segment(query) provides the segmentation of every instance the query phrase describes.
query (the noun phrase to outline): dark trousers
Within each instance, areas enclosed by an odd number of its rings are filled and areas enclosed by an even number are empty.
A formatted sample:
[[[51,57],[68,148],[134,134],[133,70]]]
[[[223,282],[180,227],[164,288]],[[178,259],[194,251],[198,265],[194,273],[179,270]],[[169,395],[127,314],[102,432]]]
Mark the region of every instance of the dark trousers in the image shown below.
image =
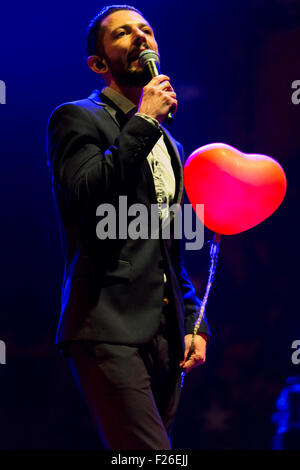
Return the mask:
[[[141,346],[113,345],[115,344],[79,342],[69,346],[70,364],[77,383],[80,388],[106,448],[114,450],[124,449],[131,450],[140,450],[151,449],[156,450],[171,449],[169,441],[173,422],[180,398],[181,374],[179,367],[179,360],[172,349],[172,333],[167,320],[166,309],[163,311],[159,330],[150,342]]]

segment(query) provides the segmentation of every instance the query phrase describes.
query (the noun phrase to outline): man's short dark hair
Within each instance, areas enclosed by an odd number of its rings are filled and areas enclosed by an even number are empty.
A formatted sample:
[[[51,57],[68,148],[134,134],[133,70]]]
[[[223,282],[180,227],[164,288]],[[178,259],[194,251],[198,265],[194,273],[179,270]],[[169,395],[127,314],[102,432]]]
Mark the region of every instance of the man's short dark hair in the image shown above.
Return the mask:
[[[104,28],[101,28],[101,24],[104,19],[111,14],[117,11],[124,10],[130,10],[134,11],[143,16],[141,12],[132,6],[126,5],[110,5],[102,8],[100,12],[93,18],[89,25],[87,29],[87,52],[88,56],[95,55],[99,55],[102,57],[104,53],[102,39],[103,41]]]

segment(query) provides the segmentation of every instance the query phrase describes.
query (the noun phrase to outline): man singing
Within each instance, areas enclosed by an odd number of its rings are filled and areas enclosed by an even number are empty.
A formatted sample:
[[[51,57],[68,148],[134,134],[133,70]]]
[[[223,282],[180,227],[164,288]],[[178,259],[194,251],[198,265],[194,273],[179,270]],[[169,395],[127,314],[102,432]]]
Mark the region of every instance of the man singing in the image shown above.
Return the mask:
[[[65,264],[62,292],[61,315],[57,333],[57,344],[62,353],[68,357],[75,376],[106,449],[170,449],[170,434],[180,395],[181,372],[204,363],[207,343],[210,333],[207,323],[203,319],[191,349],[192,334],[200,303],[184,267],[179,240],[174,237],[171,217],[171,236],[167,239],[156,237],[109,236],[101,239],[97,236],[96,227],[99,220],[97,209],[102,204],[112,204],[119,212],[119,197],[126,197],[128,207],[138,203],[145,205],[150,213],[152,204],[156,206],[161,224],[166,218],[166,208],[175,203],[181,204],[183,196],[182,146],[176,142],[162,124],[169,112],[176,112],[177,104],[176,95],[167,76],[163,75],[150,79],[138,59],[142,50],[151,49],[158,54],[158,48],[152,27],[137,9],[126,5],[114,5],[102,9],[89,25],[87,39],[88,67],[103,78],[105,86],[100,93],[97,89],[86,99],[63,104],[54,110],[50,118],[48,128],[48,162],[51,172],[54,196],[58,213]]]

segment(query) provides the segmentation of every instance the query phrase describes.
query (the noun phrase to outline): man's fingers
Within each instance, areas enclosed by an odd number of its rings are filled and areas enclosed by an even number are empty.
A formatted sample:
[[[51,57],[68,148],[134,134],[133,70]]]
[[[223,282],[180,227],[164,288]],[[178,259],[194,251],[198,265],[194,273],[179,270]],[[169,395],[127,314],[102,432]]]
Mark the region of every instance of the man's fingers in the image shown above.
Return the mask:
[[[155,76],[157,77],[152,78],[152,83],[158,85],[162,83],[167,81],[168,82],[170,81],[170,77],[160,74],[162,75]]]
[[[164,75],[160,75],[158,76],[153,78],[149,84],[156,86],[160,88],[164,91],[167,91],[174,92],[174,90],[170,83],[170,79],[168,76]]]
[[[185,363],[187,359],[188,355],[190,355],[190,345],[187,345],[185,349],[184,358],[184,360],[179,363],[180,367],[182,367]]]
[[[171,82],[163,81],[165,82],[161,82],[158,86],[162,91],[169,92],[174,92],[174,90],[170,83]]]
[[[193,355],[185,362],[184,367],[184,372],[189,372],[192,368],[196,367],[205,363],[205,357],[196,355],[198,356]]]
[[[181,361],[179,365],[180,365],[181,368],[184,364],[187,358],[187,354],[188,352],[189,351],[185,350],[184,359],[185,360]]]
[[[186,348],[184,356],[184,360],[179,363],[180,367],[186,366],[186,364],[190,362],[190,354],[191,356],[190,346],[187,348]],[[189,358],[187,361],[188,356]]]

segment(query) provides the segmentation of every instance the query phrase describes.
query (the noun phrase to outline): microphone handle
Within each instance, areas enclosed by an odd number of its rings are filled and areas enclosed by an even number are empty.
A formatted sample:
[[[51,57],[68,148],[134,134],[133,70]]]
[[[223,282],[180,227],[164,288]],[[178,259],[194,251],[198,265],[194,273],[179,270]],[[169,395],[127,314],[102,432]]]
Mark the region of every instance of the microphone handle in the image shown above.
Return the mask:
[[[146,65],[151,76],[153,78],[161,74],[159,64],[154,60],[151,60],[147,61]],[[174,117],[171,111],[170,111],[164,120],[164,122],[169,124],[173,122],[174,121]]]

